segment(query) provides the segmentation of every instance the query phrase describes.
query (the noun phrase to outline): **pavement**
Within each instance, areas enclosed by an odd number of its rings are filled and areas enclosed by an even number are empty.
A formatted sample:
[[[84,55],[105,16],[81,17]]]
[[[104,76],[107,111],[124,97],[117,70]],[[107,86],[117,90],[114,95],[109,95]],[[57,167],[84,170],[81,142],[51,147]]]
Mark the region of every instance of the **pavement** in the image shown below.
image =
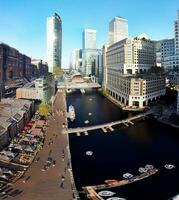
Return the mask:
[[[66,110],[66,100],[63,92],[57,92],[56,98],[54,104],[54,114],[49,121],[46,135],[45,142],[42,149],[37,155],[34,161],[29,168],[25,174],[23,178],[19,179],[16,183],[12,185],[13,189],[21,191],[17,196],[13,197],[8,197],[5,199],[26,200],[68,200],[72,200],[74,195],[72,191],[72,187],[69,170],[68,169],[70,161],[68,158],[68,153],[67,149],[68,143],[67,135],[62,134],[62,124],[66,122],[66,117],[63,115]],[[47,163],[49,157],[55,164],[55,166],[48,164]],[[41,171],[46,166],[50,165],[50,166],[46,171]]]

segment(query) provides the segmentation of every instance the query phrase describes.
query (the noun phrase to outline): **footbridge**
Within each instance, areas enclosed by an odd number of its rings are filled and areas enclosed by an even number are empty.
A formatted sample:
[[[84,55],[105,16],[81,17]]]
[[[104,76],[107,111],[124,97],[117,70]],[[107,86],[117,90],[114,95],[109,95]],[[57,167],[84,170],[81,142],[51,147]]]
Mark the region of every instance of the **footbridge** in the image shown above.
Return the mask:
[[[132,121],[139,119],[144,118],[148,115],[153,113],[154,112],[150,110],[150,111],[140,114],[130,117],[129,118],[117,121],[106,123],[98,125],[97,125],[86,127],[70,128],[63,132],[67,134],[73,133],[77,133],[79,136],[79,134],[85,132],[83,133],[87,133],[87,132],[92,130],[101,129],[105,132],[107,132],[107,130],[113,131],[113,130],[112,126],[117,125],[123,124],[127,126],[131,125],[129,124],[133,125],[135,123]]]
[[[74,83],[70,82],[68,83],[64,83],[60,84],[57,86],[59,90],[60,89],[68,89],[66,90],[71,89],[85,89],[96,88],[100,88],[101,86],[97,83],[89,82],[88,84],[87,82],[81,83]]]

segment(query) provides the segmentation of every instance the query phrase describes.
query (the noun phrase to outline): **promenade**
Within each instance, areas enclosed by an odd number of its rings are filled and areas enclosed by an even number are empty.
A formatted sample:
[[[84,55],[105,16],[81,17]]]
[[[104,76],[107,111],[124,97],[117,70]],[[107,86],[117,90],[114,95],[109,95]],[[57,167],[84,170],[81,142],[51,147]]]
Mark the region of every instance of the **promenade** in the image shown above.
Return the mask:
[[[17,181],[12,187],[21,191],[23,191],[15,197],[9,197],[5,199],[26,200],[58,200],[56,199],[63,200],[70,200],[74,199],[74,195],[72,191],[71,181],[70,176],[70,170],[68,170],[70,163],[68,157],[68,150],[67,146],[68,144],[68,140],[67,135],[62,134],[62,124],[66,122],[66,117],[63,115],[66,111],[66,102],[64,94],[62,92],[58,92],[54,104],[54,116],[50,118],[48,122],[49,126],[48,126],[44,145],[41,151],[37,155],[34,161],[26,172],[24,177]],[[43,171],[42,170],[47,163],[49,157],[53,159],[55,166],[50,166],[47,170]]]

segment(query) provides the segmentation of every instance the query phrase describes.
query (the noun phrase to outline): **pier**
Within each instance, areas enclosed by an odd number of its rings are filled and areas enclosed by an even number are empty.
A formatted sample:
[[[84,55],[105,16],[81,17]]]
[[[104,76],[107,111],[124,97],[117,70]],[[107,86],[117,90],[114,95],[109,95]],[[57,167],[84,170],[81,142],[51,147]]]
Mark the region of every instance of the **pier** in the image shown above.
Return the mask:
[[[129,179],[125,179],[112,184],[102,184],[98,185],[90,186],[83,187],[83,190],[86,194],[89,199],[94,200],[103,200],[103,198],[99,196],[97,192],[95,191],[98,190],[105,190],[111,188],[117,187],[129,184],[136,182],[153,175],[157,173],[158,171],[158,169],[154,168],[155,169],[148,170],[148,171],[141,174],[137,176],[133,177]]]
[[[69,128],[69,129],[63,131],[64,134],[77,133],[78,133],[79,136],[79,133],[91,131],[92,130],[101,129],[104,131],[102,132],[107,132],[107,129],[110,129],[110,131],[115,130],[112,127],[112,126],[117,125],[124,124],[125,126],[134,125],[134,122],[132,121],[139,119],[145,118],[148,115],[153,113],[154,112],[150,110],[150,111],[134,116],[130,117],[129,118],[117,121],[106,123],[98,125],[91,126],[87,127]]]

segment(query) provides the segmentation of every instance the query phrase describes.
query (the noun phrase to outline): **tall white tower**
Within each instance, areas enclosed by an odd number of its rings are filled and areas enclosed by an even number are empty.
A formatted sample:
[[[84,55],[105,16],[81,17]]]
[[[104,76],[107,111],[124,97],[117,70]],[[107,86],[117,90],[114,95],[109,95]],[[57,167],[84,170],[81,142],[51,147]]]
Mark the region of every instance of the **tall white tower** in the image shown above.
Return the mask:
[[[62,22],[60,16],[56,13],[54,13],[54,15],[50,17],[47,18],[47,60],[49,68],[49,72],[54,73],[59,70],[61,69],[61,64],[62,46]]]
[[[126,38],[128,38],[128,22],[127,20],[123,18],[118,16],[119,17],[115,17],[109,24],[109,45],[111,45],[117,42]]]
[[[83,32],[83,50],[86,49],[96,49],[96,30],[92,29],[85,29]]]

